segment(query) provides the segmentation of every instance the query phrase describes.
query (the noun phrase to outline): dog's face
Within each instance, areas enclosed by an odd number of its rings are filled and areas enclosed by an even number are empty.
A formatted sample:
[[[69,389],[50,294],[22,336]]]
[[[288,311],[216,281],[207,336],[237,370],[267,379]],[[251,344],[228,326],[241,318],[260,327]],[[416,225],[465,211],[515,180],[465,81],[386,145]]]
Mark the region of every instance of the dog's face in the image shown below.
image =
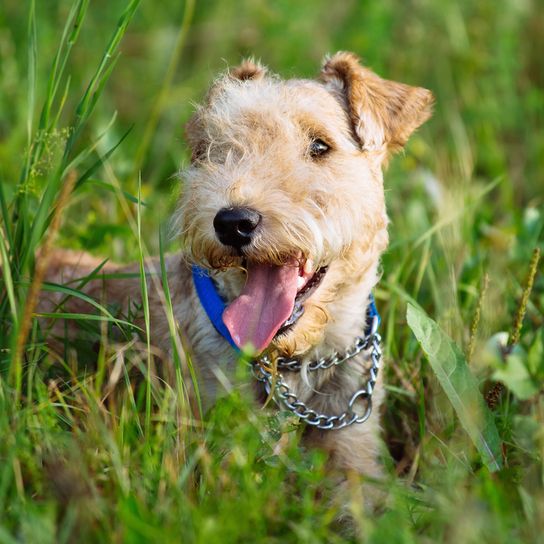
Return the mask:
[[[185,184],[180,211],[181,230],[187,252],[193,261],[210,268],[240,270],[240,283],[222,318],[240,347],[250,342],[258,352],[272,344],[287,353],[302,353],[318,342],[330,317],[327,307],[347,289],[376,274],[379,257],[387,245],[387,225],[381,167],[388,154],[403,145],[411,132],[430,116],[431,94],[426,90],[384,80],[360,65],[355,55],[340,52],[326,62],[318,80],[282,80],[268,75],[263,67],[246,62],[213,84],[207,98],[188,125],[187,134],[192,150],[192,164],[184,173]]]

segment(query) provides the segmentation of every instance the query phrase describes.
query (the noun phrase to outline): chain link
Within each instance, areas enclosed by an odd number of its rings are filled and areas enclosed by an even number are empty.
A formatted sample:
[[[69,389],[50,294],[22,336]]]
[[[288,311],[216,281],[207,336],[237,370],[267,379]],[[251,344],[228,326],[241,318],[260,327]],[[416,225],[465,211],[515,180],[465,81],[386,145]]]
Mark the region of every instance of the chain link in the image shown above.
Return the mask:
[[[302,362],[298,359],[289,359],[279,356],[276,361],[278,371],[274,372],[272,362],[268,356],[263,356],[252,363],[253,374],[257,380],[263,383],[267,395],[272,394],[277,404],[286,408],[309,425],[325,430],[338,430],[356,423],[363,423],[370,417],[372,410],[372,396],[377,379],[382,355],[380,344],[381,338],[377,332],[379,317],[373,316],[370,330],[366,336],[356,338],[353,344],[342,353],[334,353],[332,356],[309,362],[306,367],[311,371],[327,369],[341,364],[370,348],[370,355],[371,363],[368,380],[361,388],[355,391],[348,402],[346,411],[339,415],[331,415],[320,413],[310,408],[294,394],[278,370],[299,371],[302,367]],[[366,401],[365,411],[360,415],[355,412],[355,405],[358,400]]]

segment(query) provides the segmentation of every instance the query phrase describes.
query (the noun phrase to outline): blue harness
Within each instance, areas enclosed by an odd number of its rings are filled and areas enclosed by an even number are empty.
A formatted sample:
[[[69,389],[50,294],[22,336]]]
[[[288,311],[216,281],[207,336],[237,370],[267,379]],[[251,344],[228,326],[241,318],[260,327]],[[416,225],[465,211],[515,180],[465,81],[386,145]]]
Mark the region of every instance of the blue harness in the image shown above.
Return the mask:
[[[237,351],[239,351],[222,319],[226,304],[218,292],[215,284],[208,271],[193,264],[192,271],[193,282],[201,304],[205,311],[209,319],[218,333]],[[367,336],[371,333],[371,325],[374,317],[378,317],[378,323],[380,323],[381,319],[377,310],[372,293],[369,298],[369,305],[367,309],[367,327],[364,334]]]

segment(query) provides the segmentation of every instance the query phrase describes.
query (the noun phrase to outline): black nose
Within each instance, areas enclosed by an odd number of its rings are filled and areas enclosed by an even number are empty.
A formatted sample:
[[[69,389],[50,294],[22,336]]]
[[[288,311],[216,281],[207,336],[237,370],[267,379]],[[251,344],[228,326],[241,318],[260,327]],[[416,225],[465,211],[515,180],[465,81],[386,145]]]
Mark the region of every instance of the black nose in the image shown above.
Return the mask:
[[[255,230],[261,220],[262,216],[256,211],[252,209],[243,207],[233,207],[231,208],[222,208],[216,215],[213,222],[214,228],[221,243],[239,249],[243,246],[250,243]]]

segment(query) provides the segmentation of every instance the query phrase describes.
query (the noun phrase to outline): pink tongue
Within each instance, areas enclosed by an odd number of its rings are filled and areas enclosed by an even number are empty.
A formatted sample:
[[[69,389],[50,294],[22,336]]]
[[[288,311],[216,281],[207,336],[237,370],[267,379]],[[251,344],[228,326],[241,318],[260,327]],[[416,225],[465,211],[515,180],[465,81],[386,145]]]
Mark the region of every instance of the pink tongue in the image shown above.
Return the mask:
[[[223,321],[228,329],[235,344],[241,349],[250,343],[255,350],[260,353],[266,348],[274,336],[293,311],[295,298],[297,293],[298,263],[294,262],[283,266],[265,265],[249,265],[247,281],[239,297],[234,300],[226,309],[223,314]]]

